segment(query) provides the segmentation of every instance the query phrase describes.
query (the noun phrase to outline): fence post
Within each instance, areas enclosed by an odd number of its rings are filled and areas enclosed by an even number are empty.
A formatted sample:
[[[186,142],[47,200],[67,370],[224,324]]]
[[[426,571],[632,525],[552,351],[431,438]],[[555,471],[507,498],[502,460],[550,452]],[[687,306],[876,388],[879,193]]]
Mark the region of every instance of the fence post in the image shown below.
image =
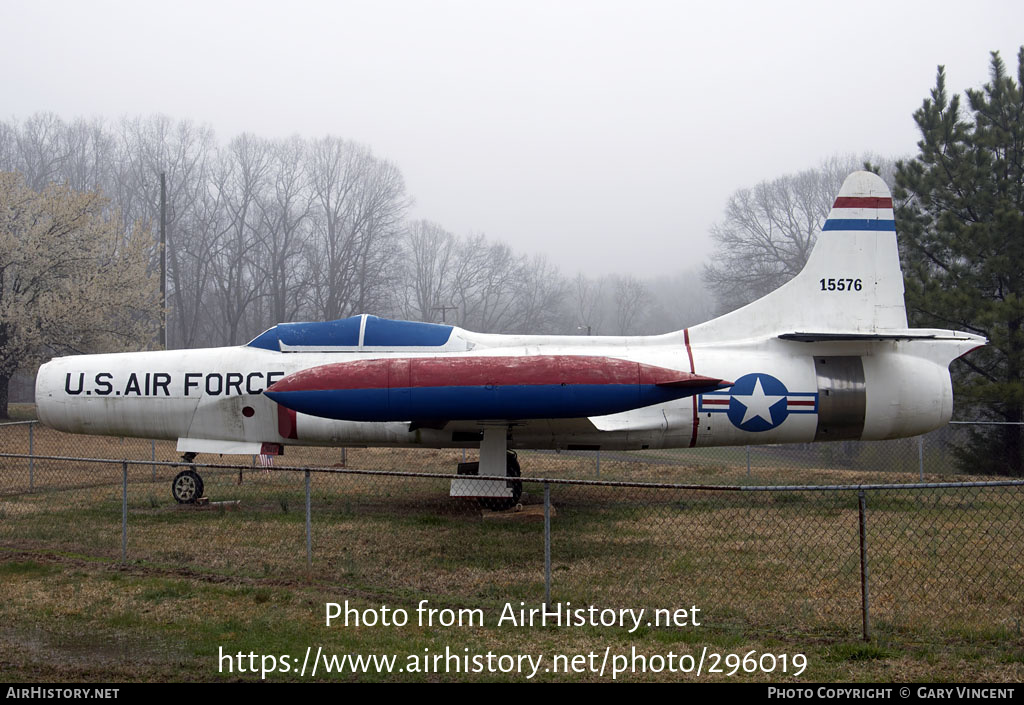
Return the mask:
[[[866,496],[864,491],[860,490],[858,494],[859,516],[860,557],[861,569],[862,609],[862,633],[865,641],[870,641],[869,590],[869,581],[866,542]]]
[[[155,439],[151,439],[151,462],[155,463]],[[151,468],[152,472],[152,481],[155,482],[156,480],[156,466],[152,464]]]
[[[750,449],[749,444],[746,448],[746,453],[747,475],[747,479],[749,480],[751,476],[751,472]]]
[[[127,466],[127,462],[123,460],[122,465],[122,544],[121,557],[122,563],[127,563]]]
[[[311,536],[311,504],[310,481],[310,472],[307,468],[305,472],[305,482],[306,538],[307,570],[311,570],[312,559]]]
[[[545,571],[545,606],[550,609],[551,601],[551,544],[550,540],[551,536],[550,527],[550,488],[549,483],[545,482],[544,485],[544,549]]]
[[[924,483],[923,474],[923,435],[919,435],[918,438],[919,471],[919,476],[920,482]]]
[[[597,479],[600,479],[600,450],[595,452],[596,462],[596,475]]]
[[[30,492],[34,491],[34,429],[35,423],[29,423],[29,452],[30,486]]]

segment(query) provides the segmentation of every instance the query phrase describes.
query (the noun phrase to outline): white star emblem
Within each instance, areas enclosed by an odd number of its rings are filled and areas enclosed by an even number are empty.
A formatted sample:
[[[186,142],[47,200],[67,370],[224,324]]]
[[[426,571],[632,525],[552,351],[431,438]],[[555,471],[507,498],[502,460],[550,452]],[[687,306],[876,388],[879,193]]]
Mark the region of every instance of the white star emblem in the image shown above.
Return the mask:
[[[755,381],[754,389],[750,395],[733,395],[733,399],[745,406],[746,411],[740,425],[745,424],[752,419],[760,417],[769,424],[773,424],[770,408],[786,397],[782,395],[766,395],[761,385],[760,378]]]

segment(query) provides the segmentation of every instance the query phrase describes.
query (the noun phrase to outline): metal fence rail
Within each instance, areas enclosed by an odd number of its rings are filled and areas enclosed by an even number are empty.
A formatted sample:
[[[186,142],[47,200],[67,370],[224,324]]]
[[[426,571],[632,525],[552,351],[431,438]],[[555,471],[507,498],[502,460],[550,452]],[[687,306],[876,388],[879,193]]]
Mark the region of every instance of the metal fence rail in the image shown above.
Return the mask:
[[[835,484],[837,479],[852,484],[875,481],[880,484],[909,479],[895,479],[895,475],[912,475],[914,479],[959,476],[949,451],[950,442],[965,439],[972,427],[988,424],[954,424],[917,438],[866,442],[850,441],[793,445],[626,451],[524,451],[524,470],[555,474],[571,478],[694,481],[705,484]],[[0,449],[13,453],[174,461],[180,458],[172,441],[63,434],[31,421],[0,424]],[[427,457],[427,467],[450,471],[448,462],[466,458],[465,451],[420,451],[410,454],[385,449],[288,447],[287,464],[294,466],[336,466],[381,470],[404,469],[411,466],[405,461],[414,458],[418,468]],[[251,465],[251,458],[241,458],[230,462]],[[444,459],[446,465],[437,465],[436,459]]]
[[[958,482],[930,473],[931,483],[879,482],[884,473],[863,469],[854,483],[777,484],[804,471],[772,474],[776,484],[755,483],[767,475],[762,465],[749,477],[744,460],[715,474],[718,485],[693,484],[706,464],[629,463],[645,481],[597,479],[588,457],[530,455],[534,476],[523,477],[523,512],[484,512],[472,501],[449,498],[450,473],[463,451],[310,450],[296,458],[321,462],[268,469],[228,463],[188,465],[201,470],[211,506],[179,506],[170,498],[169,483],[182,466],[170,444],[87,437],[59,437],[51,430],[0,426],[0,544],[9,550],[74,554],[219,575],[276,580],[310,579],[395,602],[425,599],[463,605],[566,603],[607,607],[700,608],[707,624],[749,632],[807,632],[846,635],[896,632],[962,634],[998,639],[1021,634],[1024,521],[1021,517],[1023,481],[1002,480]],[[629,476],[618,469],[606,454],[601,477]],[[38,454],[38,450],[79,450],[77,454]],[[885,479],[915,477],[911,470]]]

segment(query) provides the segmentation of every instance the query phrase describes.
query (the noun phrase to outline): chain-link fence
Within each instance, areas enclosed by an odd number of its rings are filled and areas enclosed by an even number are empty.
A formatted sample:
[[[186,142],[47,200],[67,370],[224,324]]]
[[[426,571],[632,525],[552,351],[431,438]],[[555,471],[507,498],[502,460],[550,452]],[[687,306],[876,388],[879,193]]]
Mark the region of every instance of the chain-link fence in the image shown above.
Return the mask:
[[[940,466],[942,437],[850,447],[763,447],[663,453],[522,453],[522,511],[490,513],[471,500],[448,497],[455,464],[476,458],[476,450],[288,449],[288,467],[261,468],[252,457],[225,456],[222,464],[193,466],[202,474],[209,505],[178,505],[171,497],[170,482],[183,467],[171,442],[66,435],[30,424],[0,426],[0,545],[13,550],[87,556],[205,574],[283,581],[312,580],[394,603],[428,601],[453,606],[550,603],[609,608],[700,609],[705,624],[744,632],[858,634],[894,632],[960,634],[993,638],[1020,636],[1024,482],[1005,481],[957,482],[951,468]]]

